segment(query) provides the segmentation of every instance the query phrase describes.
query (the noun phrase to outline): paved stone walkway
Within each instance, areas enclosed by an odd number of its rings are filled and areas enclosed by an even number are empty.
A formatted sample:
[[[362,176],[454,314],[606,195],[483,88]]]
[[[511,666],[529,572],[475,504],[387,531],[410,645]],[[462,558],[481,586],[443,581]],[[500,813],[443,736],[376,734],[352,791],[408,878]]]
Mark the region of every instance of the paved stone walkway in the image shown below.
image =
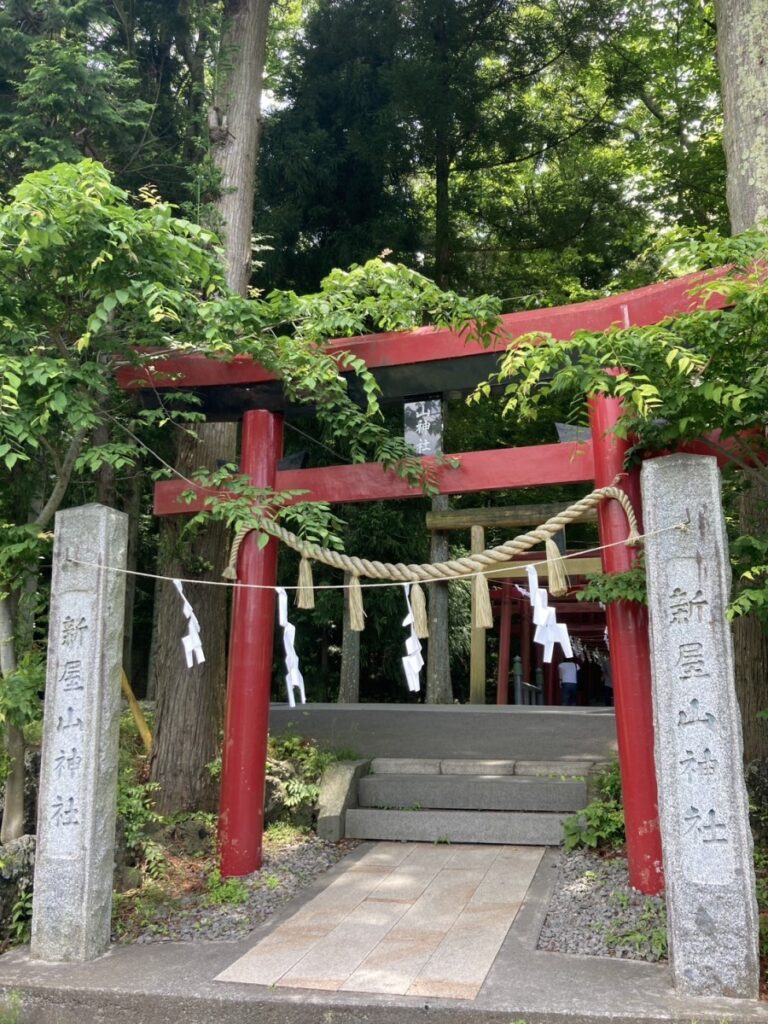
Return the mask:
[[[336,877],[319,894],[261,940],[252,949],[216,977],[217,981],[305,989],[475,999],[518,911],[544,852],[542,848],[477,845],[454,846],[380,842]]]

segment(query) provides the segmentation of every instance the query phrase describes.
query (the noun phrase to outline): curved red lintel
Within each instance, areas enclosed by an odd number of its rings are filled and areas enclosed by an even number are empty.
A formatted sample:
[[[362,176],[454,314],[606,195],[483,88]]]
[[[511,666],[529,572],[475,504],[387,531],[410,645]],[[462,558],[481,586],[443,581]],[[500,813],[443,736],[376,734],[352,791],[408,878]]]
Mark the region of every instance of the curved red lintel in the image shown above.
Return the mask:
[[[698,273],[595,300],[556,307],[521,311],[504,315],[491,351],[503,351],[513,339],[532,333],[548,334],[559,340],[568,340],[579,330],[602,331],[614,326],[648,326],[669,317],[694,310],[704,305],[701,296],[690,294],[698,285],[718,278],[726,272],[724,268],[713,272]],[[348,351],[363,359],[370,369],[476,356],[488,351],[479,341],[452,330],[428,326],[408,331],[384,333],[336,340],[330,344],[329,351]],[[253,384],[275,379],[274,375],[247,356],[237,356],[227,361],[187,354],[160,358],[155,366],[141,367],[124,366],[117,370],[119,387],[130,390],[150,386],[158,389]],[[707,302],[709,308],[723,308],[725,300],[714,294]]]

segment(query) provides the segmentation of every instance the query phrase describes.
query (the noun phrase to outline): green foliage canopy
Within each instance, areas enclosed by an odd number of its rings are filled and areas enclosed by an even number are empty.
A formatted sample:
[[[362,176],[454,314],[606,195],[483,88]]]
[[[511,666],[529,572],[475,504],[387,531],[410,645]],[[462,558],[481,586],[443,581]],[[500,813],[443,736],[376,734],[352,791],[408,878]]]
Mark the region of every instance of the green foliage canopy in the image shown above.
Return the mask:
[[[495,379],[505,386],[506,412],[524,419],[536,419],[552,399],[570,400],[573,418],[585,418],[584,395],[605,395],[622,399],[623,413],[616,429],[620,436],[633,438],[632,454],[664,451],[694,439],[714,455],[725,457],[747,484],[768,482],[765,411],[768,406],[768,278],[765,270],[768,236],[757,230],[726,239],[707,233],[697,242],[678,247],[672,255],[676,269],[712,270],[691,288],[697,309],[647,327],[614,328],[601,333],[578,332],[567,342],[542,334],[513,340]],[[742,537],[735,542],[734,551],[747,562],[742,575],[743,587],[732,605],[732,612],[768,611],[768,545],[761,538]],[[491,380],[479,386],[473,397],[476,401],[490,392]],[[708,308],[707,299],[716,294],[724,308]]]
[[[347,440],[353,459],[375,456],[390,462],[406,459],[406,470],[416,477],[421,472],[402,441],[393,437],[381,422],[377,386],[361,360],[342,351],[328,351],[324,342],[338,335],[404,327],[427,321],[453,325],[466,330],[492,330],[495,305],[489,298],[471,302],[441,291],[420,275],[380,261],[333,273],[315,295],[300,296],[288,291],[244,298],[225,289],[215,236],[178,216],[149,189],[138,203],[112,182],[109,173],[95,161],[87,160],[28,175],[0,208],[0,454],[12,502],[16,465],[25,464],[36,472],[42,511],[34,518],[37,529],[47,526],[76,470],[95,472],[102,464],[123,468],[137,458],[133,430],[123,440],[94,444],[93,432],[106,417],[115,422],[131,414],[115,391],[114,370],[122,363],[150,364],[161,370],[164,353],[199,350],[216,359],[248,354],[276,373],[292,400],[311,401],[335,438]],[[345,372],[358,375],[366,401],[360,406],[349,394]],[[18,507],[6,516],[6,524],[25,523],[27,510]],[[149,418],[168,420],[166,407]]]

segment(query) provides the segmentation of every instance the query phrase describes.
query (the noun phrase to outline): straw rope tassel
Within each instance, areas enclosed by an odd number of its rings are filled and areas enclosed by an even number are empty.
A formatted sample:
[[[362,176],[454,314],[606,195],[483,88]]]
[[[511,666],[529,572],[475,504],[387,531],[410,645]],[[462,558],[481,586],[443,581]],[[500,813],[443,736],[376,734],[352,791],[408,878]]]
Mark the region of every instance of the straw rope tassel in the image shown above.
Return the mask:
[[[429,638],[428,618],[426,601],[423,589],[417,582],[411,585],[410,596],[411,606],[414,618],[414,627],[417,638],[422,639]]]
[[[353,573],[351,577],[348,592],[350,624],[351,630],[358,632],[363,631],[365,626],[365,615],[359,574]]]
[[[249,526],[241,526],[236,531],[231,548],[228,563],[222,573],[222,578],[233,581],[237,581],[237,565],[239,550],[241,545],[247,534],[253,528]]]
[[[473,624],[475,628],[489,629],[493,628],[493,616],[488,584],[487,577],[482,573],[478,573],[473,580],[473,594],[474,600],[475,620]]]
[[[358,631],[362,629],[364,616],[359,577],[402,583],[429,582],[485,573],[509,562],[515,555],[547,540],[606,499],[611,499],[620,503],[626,515],[629,529],[625,544],[631,546],[639,543],[637,520],[629,498],[622,490],[614,486],[607,486],[593,491],[537,528],[494,547],[472,555],[437,563],[407,564],[384,563],[347,555],[302,540],[272,520],[267,520],[259,526],[262,531],[280,540],[305,558],[310,558],[352,575],[353,599],[350,603],[350,611],[355,615]],[[492,620],[486,579],[474,584],[477,601],[478,614],[490,629]],[[251,527],[245,527],[237,532],[224,576],[228,579],[235,579],[238,546]]]
[[[560,549],[552,538],[548,538],[545,543],[546,557],[548,573],[548,590],[555,597],[562,597],[567,593],[569,582],[564,561]]]
[[[310,560],[306,557],[302,557],[300,561],[298,579],[298,583],[295,602],[297,607],[301,609],[313,609],[315,605],[312,565]]]

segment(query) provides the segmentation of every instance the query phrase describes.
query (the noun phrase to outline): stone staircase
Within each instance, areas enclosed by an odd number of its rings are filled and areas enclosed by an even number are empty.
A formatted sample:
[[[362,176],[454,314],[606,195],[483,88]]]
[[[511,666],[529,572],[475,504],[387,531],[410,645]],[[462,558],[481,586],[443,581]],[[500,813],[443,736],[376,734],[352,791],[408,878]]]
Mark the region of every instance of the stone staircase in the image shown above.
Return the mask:
[[[358,839],[523,845],[559,845],[562,839],[562,822],[589,802],[587,780],[594,767],[594,762],[376,758],[371,763],[370,773],[358,779],[357,804],[346,809],[346,837]]]

